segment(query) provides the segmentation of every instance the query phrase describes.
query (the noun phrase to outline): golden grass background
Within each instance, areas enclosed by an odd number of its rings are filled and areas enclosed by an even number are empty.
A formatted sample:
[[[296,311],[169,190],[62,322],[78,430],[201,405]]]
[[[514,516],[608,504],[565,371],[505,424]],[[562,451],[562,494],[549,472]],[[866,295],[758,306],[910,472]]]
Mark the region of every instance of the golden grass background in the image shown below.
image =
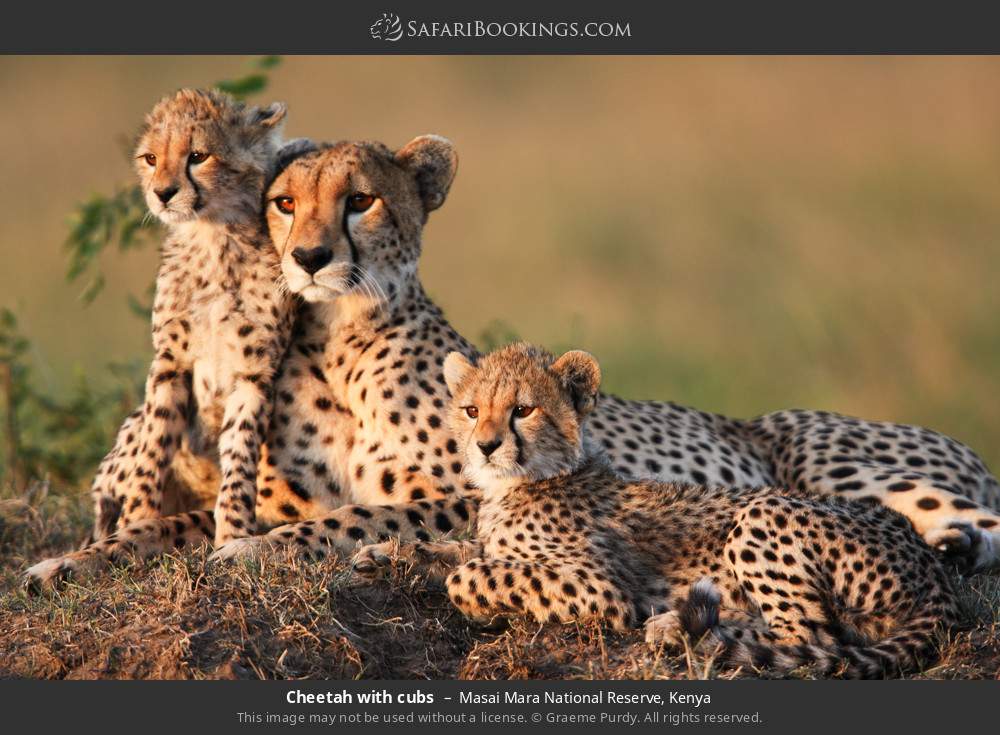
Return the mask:
[[[476,339],[497,319],[522,337],[557,348],[585,347],[602,359],[608,389],[633,397],[662,398],[738,416],[786,407],[811,407],[932,426],[972,444],[995,467],[1000,466],[1000,333],[997,280],[1000,254],[1000,58],[399,57],[288,57],[275,71],[262,101],[278,98],[290,104],[288,135],[327,139],[370,138],[398,147],[419,133],[436,132],[453,139],[461,156],[460,171],[449,200],[427,225],[422,273],[426,285],[461,332]],[[80,305],[81,284],[66,285],[63,245],[74,203],[132,180],[124,146],[158,97],[180,86],[204,86],[245,72],[241,57],[7,57],[0,59],[0,202],[0,305],[15,308],[35,346],[37,378],[58,395],[78,371],[99,382],[108,362],[146,354],[148,328],[124,306],[127,293],[142,294],[155,269],[155,252],[107,253],[102,264],[110,285],[93,306]]]

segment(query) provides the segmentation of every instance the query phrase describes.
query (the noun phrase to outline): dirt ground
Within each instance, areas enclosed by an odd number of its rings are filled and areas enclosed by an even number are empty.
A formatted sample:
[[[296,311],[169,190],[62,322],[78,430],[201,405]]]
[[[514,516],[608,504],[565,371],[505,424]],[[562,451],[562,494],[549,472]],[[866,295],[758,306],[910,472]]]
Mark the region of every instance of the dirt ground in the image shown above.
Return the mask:
[[[522,619],[489,628],[472,624],[453,609],[443,593],[398,567],[376,582],[354,575],[349,564],[335,561],[316,563],[276,556],[254,563],[215,567],[207,565],[204,549],[113,569],[98,577],[76,580],[57,593],[32,596],[20,587],[20,574],[28,562],[74,546],[88,523],[80,498],[49,494],[37,485],[27,497],[0,500],[0,676],[63,679],[294,679],[298,678],[557,679],[739,678],[761,674],[720,665],[712,651],[673,652],[645,645],[639,631],[622,636],[593,625],[538,626]],[[960,579],[970,627],[943,640],[941,660],[915,675],[915,679],[1000,678],[1000,575]],[[807,670],[791,676],[810,677]]]

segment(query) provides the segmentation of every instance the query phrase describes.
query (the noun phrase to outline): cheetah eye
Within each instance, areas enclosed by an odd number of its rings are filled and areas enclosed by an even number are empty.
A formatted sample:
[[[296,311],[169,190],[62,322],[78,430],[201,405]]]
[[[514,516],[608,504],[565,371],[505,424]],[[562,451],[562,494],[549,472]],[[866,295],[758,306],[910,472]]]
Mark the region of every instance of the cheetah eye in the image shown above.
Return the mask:
[[[514,417],[517,418],[522,419],[527,417],[533,413],[536,407],[523,405],[519,405],[514,408],[513,413]]]
[[[279,211],[285,214],[293,214],[295,209],[295,202],[292,197],[282,196],[283,197],[278,197],[273,200],[276,207]]]
[[[464,409],[469,418],[474,419],[478,418],[479,414],[478,407],[474,406],[469,406]]]
[[[142,157],[147,164],[152,167],[156,165],[156,159],[157,161],[155,154],[147,153]]]
[[[208,153],[201,151],[192,151],[189,155],[189,163],[197,165],[204,162],[209,157]]]
[[[355,193],[349,197],[347,203],[350,210],[358,213],[366,211],[373,205],[375,198],[373,195],[360,193]]]

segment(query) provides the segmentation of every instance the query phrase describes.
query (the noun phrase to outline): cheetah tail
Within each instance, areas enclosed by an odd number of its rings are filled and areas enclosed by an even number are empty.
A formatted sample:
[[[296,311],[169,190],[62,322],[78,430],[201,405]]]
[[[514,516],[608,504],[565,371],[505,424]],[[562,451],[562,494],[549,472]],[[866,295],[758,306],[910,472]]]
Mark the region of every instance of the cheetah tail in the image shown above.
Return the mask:
[[[889,637],[870,645],[854,645],[838,644],[828,648],[813,644],[790,645],[777,643],[752,627],[718,621],[721,597],[710,580],[704,579],[693,586],[679,612],[682,626],[691,637],[698,638],[710,631],[725,646],[725,658],[732,663],[748,665],[761,669],[770,668],[782,671],[790,671],[801,666],[817,665],[824,676],[837,675],[847,678],[878,678],[919,667],[921,660],[930,658],[935,648],[935,633],[939,626],[951,617],[945,608],[934,606],[906,622]]]
[[[687,598],[678,611],[682,627],[692,639],[699,639],[719,625],[719,608],[721,601],[721,597],[711,579],[706,577],[695,583],[690,589]]]

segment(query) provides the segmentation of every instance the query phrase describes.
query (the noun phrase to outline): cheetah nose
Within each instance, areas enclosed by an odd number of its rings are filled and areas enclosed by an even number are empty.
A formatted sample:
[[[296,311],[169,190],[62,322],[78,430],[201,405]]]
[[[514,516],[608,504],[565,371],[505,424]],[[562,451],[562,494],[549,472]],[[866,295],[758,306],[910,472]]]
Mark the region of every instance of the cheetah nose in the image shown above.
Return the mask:
[[[494,439],[488,442],[479,441],[477,444],[484,456],[488,458],[503,442],[499,439]]]
[[[291,254],[296,263],[311,276],[330,262],[333,258],[333,252],[331,247],[324,246],[313,248],[296,247]]]
[[[173,196],[178,192],[179,188],[176,185],[153,190],[154,192],[162,203],[164,204],[168,203]]]

